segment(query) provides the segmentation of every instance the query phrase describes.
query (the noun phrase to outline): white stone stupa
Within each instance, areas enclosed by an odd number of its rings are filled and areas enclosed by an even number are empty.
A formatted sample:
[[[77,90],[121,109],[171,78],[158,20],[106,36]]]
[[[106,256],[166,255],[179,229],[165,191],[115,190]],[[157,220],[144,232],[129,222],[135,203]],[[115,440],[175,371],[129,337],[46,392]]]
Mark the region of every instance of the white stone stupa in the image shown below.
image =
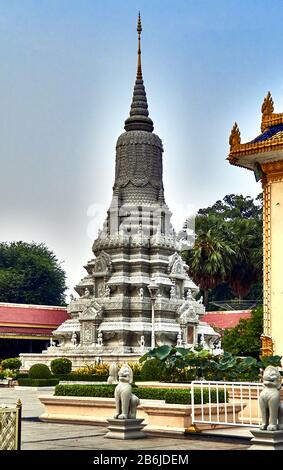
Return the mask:
[[[159,137],[153,133],[153,123],[149,116],[146,94],[142,75],[140,41],[140,36],[142,29],[139,15],[138,24],[138,61],[137,72],[129,118],[125,122],[125,132],[119,136],[116,146],[116,167],[112,201],[103,227],[93,245],[94,258],[89,261],[85,267],[87,274],[75,288],[79,297],[71,301],[68,307],[71,319],[66,321],[54,331],[54,338],[59,343],[56,347],[52,345],[40,355],[21,354],[25,369],[35,362],[49,363],[54,357],[69,357],[75,367],[99,359],[105,361],[122,360],[126,361],[137,360],[141,353],[141,343],[143,352],[154,346],[165,344],[191,347],[199,342],[202,334],[208,347],[211,349],[220,336],[202,319],[205,309],[202,303],[194,298],[199,289],[188,276],[188,268],[182,259],[180,253],[182,242],[176,234],[170,222],[171,214],[164,197],[162,156],[164,148]]]

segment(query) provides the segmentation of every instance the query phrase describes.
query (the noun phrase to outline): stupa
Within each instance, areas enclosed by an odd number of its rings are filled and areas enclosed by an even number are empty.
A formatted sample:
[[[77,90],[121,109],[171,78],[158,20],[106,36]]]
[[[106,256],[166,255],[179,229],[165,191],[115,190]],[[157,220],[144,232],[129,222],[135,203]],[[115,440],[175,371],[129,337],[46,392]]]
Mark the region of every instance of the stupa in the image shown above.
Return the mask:
[[[152,347],[163,344],[168,344],[189,347],[204,339],[208,348],[220,337],[202,318],[205,311],[202,301],[194,300],[198,288],[187,275],[188,268],[182,259],[180,253],[182,242],[171,225],[171,213],[165,201],[163,184],[162,141],[153,131],[153,122],[149,116],[147,99],[142,74],[140,38],[142,29],[140,14],[137,27],[138,37],[138,57],[137,72],[129,118],[125,120],[124,132],[119,136],[116,146],[116,165],[112,199],[104,225],[93,245],[94,258],[85,265],[87,274],[75,288],[79,298],[73,298],[68,307],[71,318],[63,323],[54,333],[54,337],[59,343],[56,347],[52,341],[49,349],[40,355],[22,354],[24,367],[43,361],[47,363],[53,358],[63,356],[70,357],[75,367],[95,359],[104,360],[135,360]]]

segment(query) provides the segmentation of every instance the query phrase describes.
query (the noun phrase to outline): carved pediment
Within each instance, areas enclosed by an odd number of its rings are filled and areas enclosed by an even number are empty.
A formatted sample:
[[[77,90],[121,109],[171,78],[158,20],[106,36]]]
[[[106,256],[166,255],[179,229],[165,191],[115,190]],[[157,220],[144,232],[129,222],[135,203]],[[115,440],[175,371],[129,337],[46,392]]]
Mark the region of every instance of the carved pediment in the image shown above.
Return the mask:
[[[168,270],[169,275],[185,277],[187,277],[187,273],[185,268],[186,266],[181,256],[176,252],[174,254],[169,257],[169,261]]]
[[[96,320],[96,321],[101,319],[102,317],[103,308],[96,300],[92,301],[90,305],[85,308],[81,313],[79,319],[81,321]]]
[[[93,275],[95,276],[100,275],[98,276],[105,275],[110,275],[112,271],[112,265],[111,256],[107,253],[105,251],[101,251],[99,255],[95,260],[94,264]]]

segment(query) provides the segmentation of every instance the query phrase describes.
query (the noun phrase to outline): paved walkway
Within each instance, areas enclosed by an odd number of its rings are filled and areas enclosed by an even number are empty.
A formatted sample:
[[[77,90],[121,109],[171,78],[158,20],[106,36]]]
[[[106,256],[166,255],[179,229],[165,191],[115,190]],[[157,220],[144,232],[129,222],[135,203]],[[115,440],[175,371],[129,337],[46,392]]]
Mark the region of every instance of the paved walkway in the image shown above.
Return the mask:
[[[22,446],[22,450],[126,450],[130,449],[141,450],[240,450],[244,450],[249,447],[249,443],[243,444],[236,441],[232,443],[219,440],[218,442],[202,439],[198,439],[192,436],[181,438],[157,437],[149,436],[145,439],[133,441],[126,441],[105,439],[106,428],[98,426],[68,424],[46,423],[37,420],[38,416],[43,412],[44,408],[37,397],[43,392],[31,390],[19,390],[4,388],[0,388],[0,404],[15,404],[19,397],[23,403]]]

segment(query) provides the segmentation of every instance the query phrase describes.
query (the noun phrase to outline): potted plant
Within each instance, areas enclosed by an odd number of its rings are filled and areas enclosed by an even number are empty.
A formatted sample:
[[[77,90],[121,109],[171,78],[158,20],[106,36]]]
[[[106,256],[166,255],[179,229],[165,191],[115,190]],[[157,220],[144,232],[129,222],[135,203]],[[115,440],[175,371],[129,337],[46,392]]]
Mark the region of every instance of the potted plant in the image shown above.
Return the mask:
[[[17,375],[17,371],[16,370],[8,369],[4,369],[3,373],[4,377],[8,380],[8,386],[12,386],[13,384],[13,382]]]

